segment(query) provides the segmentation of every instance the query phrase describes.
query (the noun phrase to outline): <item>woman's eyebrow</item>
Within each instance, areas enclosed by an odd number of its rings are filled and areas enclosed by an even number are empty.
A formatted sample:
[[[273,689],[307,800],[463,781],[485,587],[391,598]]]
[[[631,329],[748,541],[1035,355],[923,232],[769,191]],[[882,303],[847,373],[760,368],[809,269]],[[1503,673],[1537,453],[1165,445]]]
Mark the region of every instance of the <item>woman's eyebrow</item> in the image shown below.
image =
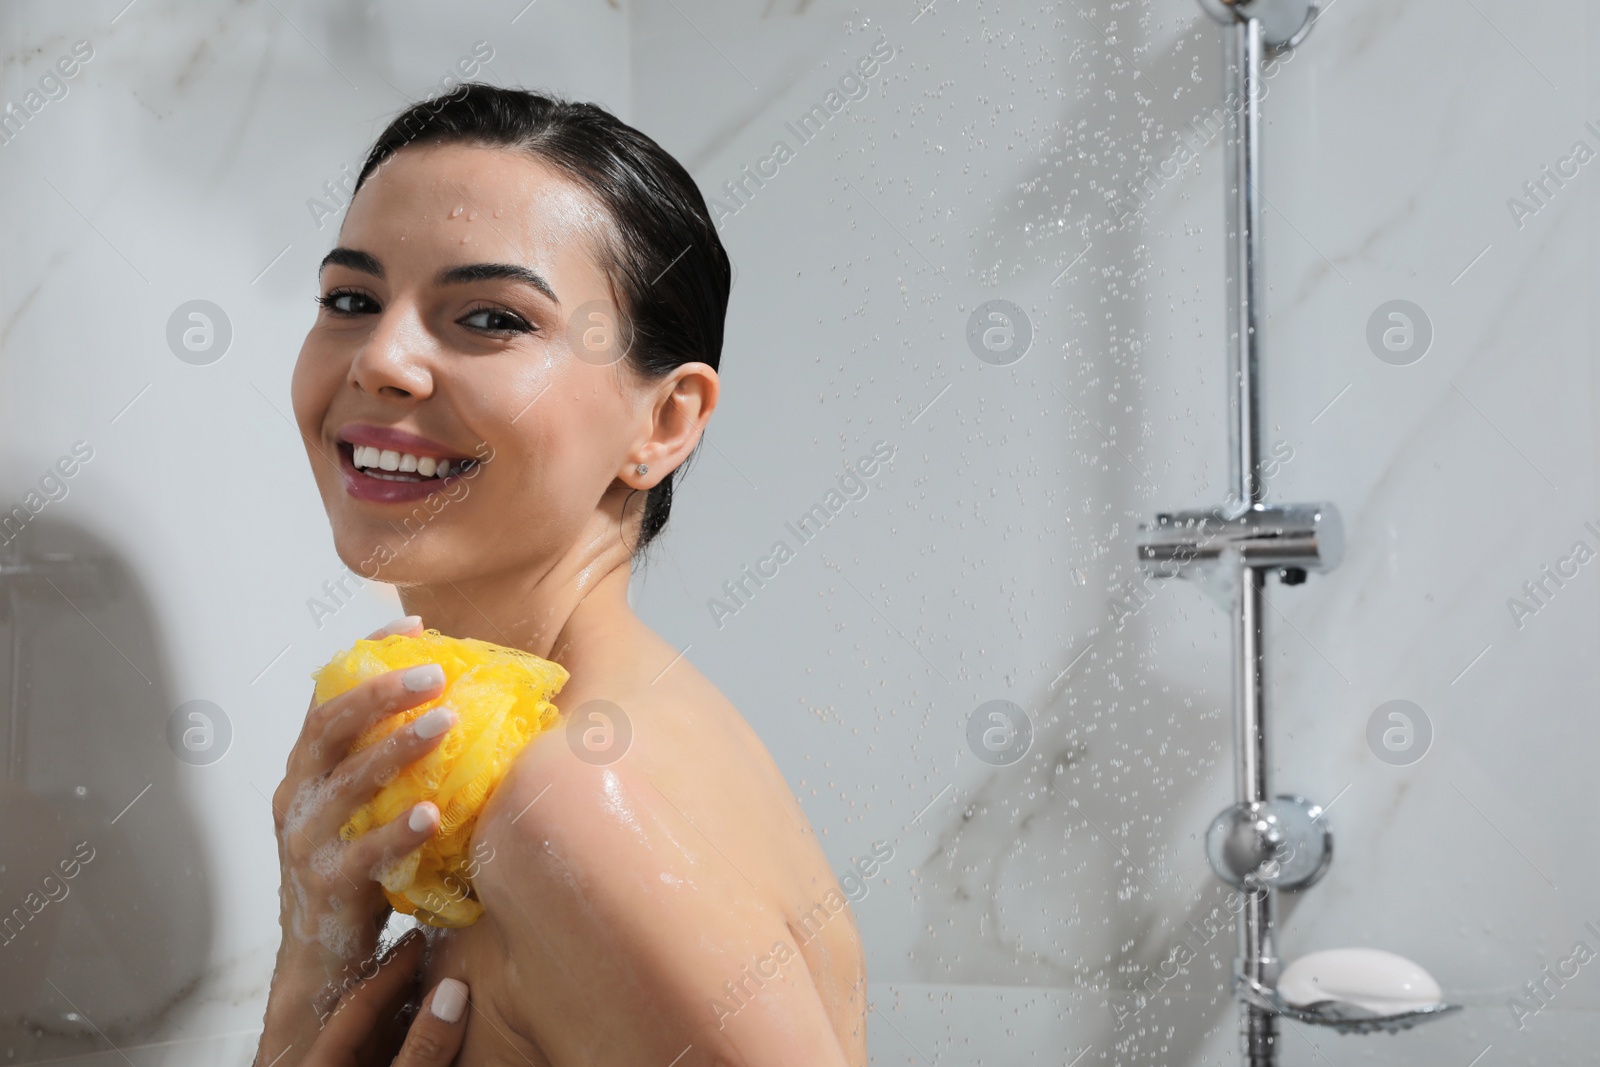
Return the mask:
[[[497,279],[507,279],[522,282],[538,290],[559,306],[560,302],[553,289],[542,275],[531,269],[520,265],[503,263],[480,263],[458,266],[443,270],[435,277],[435,285],[445,285]]]
[[[384,276],[384,269],[378,260],[371,254],[347,247],[335,247],[324,257],[319,266],[319,278],[323,270],[330,265],[338,265],[375,276],[381,280]]]

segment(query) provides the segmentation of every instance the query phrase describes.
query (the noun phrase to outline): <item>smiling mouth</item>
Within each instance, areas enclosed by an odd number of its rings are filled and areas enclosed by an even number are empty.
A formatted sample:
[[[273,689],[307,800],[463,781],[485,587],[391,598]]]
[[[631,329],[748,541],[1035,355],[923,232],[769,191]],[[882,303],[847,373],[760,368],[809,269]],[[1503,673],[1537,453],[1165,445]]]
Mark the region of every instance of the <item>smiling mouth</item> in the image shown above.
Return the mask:
[[[471,472],[480,462],[474,458],[439,457],[423,456],[391,450],[381,450],[374,446],[355,445],[341,441],[338,448],[362,476],[378,480],[400,482],[417,482],[440,481],[453,475],[460,475]]]

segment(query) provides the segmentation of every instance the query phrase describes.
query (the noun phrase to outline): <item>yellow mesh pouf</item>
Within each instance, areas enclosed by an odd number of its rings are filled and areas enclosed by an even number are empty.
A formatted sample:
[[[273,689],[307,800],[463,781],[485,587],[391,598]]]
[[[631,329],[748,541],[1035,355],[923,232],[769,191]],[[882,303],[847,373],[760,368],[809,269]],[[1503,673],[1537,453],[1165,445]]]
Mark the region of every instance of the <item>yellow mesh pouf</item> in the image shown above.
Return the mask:
[[[386,717],[358,737],[351,752],[371,746],[439,704],[448,704],[459,717],[435,749],[404,769],[369,802],[358,809],[341,829],[341,838],[350,841],[399,817],[419,801],[430,800],[439,808],[442,823],[434,836],[381,877],[386,897],[395,909],[435,927],[467,927],[483,913],[471,884],[469,847],[477,816],[519,751],[532,739],[555,724],[559,711],[550,701],[570,677],[561,665],[516,649],[474,639],[449,637],[429,628],[419,636],[391,635],[379,640],[361,640],[313,673],[317,704],[346,692],[364,679],[399,668],[437,662],[444,670],[446,683],[439,697]]]

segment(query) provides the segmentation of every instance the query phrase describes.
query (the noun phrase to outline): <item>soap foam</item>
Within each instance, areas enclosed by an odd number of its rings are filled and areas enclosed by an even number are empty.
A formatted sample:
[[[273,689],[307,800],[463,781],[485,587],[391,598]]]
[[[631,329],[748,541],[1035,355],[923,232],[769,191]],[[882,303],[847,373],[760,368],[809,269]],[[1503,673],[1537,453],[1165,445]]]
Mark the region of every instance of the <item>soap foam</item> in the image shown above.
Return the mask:
[[[330,776],[304,781],[296,791],[285,816],[284,835],[302,832],[307,822],[327,807],[337,789],[348,784],[349,778]]]
[[[287,889],[294,896],[294,905],[290,910],[290,926],[292,935],[303,944],[309,944],[315,941],[314,931],[307,928],[306,922],[309,911],[309,897],[296,872],[291,869],[288,873],[290,885]]]
[[[317,941],[332,954],[343,960],[351,959],[360,954],[360,941],[358,928],[348,923],[342,922],[336,915],[326,914],[320,918]]]
[[[342,842],[336,840],[317,849],[311,859],[311,867],[314,872],[325,879],[332,879],[339,871],[340,861],[347,846]]]

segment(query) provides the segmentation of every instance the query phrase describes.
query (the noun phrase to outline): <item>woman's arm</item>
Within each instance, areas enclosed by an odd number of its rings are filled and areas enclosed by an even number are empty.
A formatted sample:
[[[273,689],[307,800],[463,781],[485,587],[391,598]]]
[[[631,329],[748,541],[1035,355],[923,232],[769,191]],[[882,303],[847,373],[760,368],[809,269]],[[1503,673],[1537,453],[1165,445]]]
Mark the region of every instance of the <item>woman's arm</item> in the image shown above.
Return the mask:
[[[435,677],[422,668],[392,671],[363,681],[348,692],[308,709],[303,730],[288,758],[286,773],[272,800],[282,876],[280,888],[280,941],[256,1066],[295,1067],[304,1057],[340,998],[377,971],[377,940],[390,911],[376,879],[382,864],[410,853],[437,830],[439,814],[434,804],[419,804],[409,813],[351,843],[340,839],[339,830],[354,810],[374,797],[384,779],[440,744],[444,731],[417,730],[427,716],[382,742],[351,755],[350,746],[361,732],[384,716],[413,707],[437,695],[445,680],[441,670]],[[391,633],[420,633],[421,621],[410,617],[370,635],[373,640]]]

